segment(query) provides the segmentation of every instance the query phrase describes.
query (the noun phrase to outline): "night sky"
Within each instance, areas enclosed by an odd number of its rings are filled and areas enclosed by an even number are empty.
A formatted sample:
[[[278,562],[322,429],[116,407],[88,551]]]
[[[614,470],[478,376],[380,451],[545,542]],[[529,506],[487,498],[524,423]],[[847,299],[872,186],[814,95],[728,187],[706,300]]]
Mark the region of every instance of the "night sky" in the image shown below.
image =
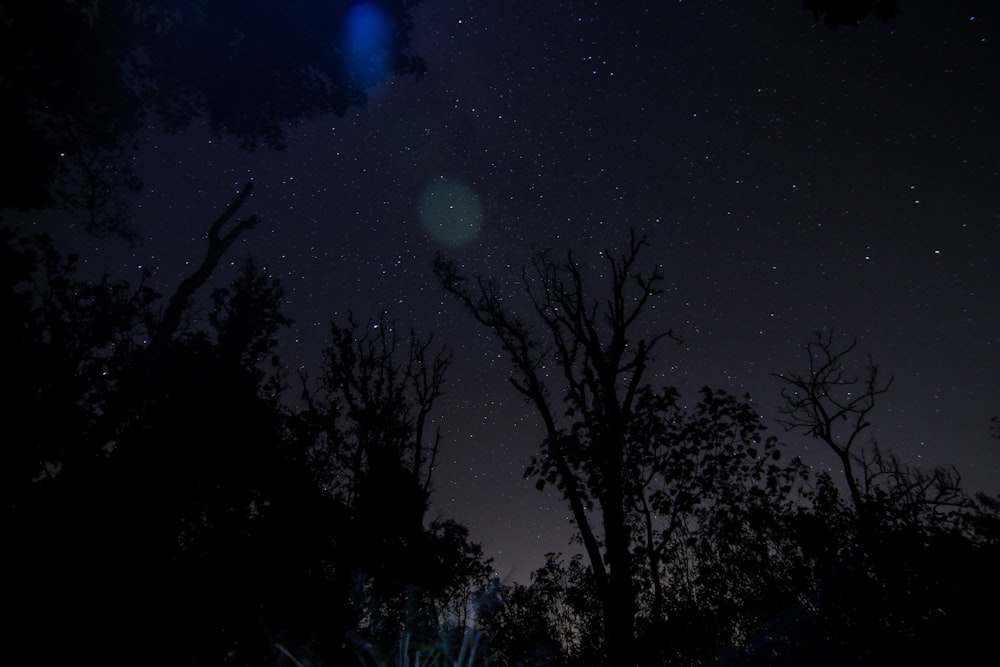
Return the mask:
[[[703,384],[752,395],[770,424],[781,401],[775,371],[804,369],[801,347],[818,328],[830,327],[854,337],[896,381],[874,415],[873,436],[912,464],[955,464],[970,489],[1000,492],[1000,441],[990,438],[990,418],[1000,413],[1000,130],[998,3],[900,1],[901,17],[831,30],[802,9],[800,0],[655,2],[649,3],[425,0],[415,11],[414,51],[425,58],[429,71],[420,79],[390,79],[372,87],[366,107],[288,128],[287,151],[242,152],[234,139],[213,137],[203,125],[173,136],[152,125],[140,138],[137,167],[145,186],[135,202],[135,223],[145,240],[135,249],[118,239],[94,239],[50,216],[4,217],[55,234],[61,250],[80,252],[85,271],[139,283],[142,269],[154,270],[153,284],[166,294],[202,259],[208,226],[249,178],[257,187],[243,214],[257,213],[263,221],[236,245],[213,280],[227,284],[243,258],[253,256],[283,282],[293,324],[280,351],[288,366],[316,370],[332,319],[377,317],[383,306],[400,329],[431,333],[456,353],[436,416],[444,437],[435,482],[434,511],[468,524],[501,575],[522,579],[550,551],[567,551],[572,528],[560,498],[539,492],[521,474],[542,432],[532,412],[506,380],[508,366],[497,342],[439,288],[431,272],[431,258],[439,248],[468,271],[506,282],[516,305],[520,269],[534,248],[575,252],[581,261],[600,266],[600,250],[622,248],[632,227],[650,238],[644,265],[661,264],[665,288],[643,325],[646,331],[675,330],[684,344],[661,346],[654,381],[677,386],[689,397]],[[820,446],[789,433],[789,447],[819,469],[832,465]],[[458,210],[460,228],[441,234],[440,225]]]

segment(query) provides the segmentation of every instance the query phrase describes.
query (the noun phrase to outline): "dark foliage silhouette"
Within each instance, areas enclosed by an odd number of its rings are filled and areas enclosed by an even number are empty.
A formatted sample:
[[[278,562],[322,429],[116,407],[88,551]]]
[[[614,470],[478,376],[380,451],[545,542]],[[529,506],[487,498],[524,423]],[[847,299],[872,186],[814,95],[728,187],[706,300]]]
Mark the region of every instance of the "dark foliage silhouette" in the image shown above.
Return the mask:
[[[350,522],[337,540],[337,566],[333,575],[344,597],[351,600],[366,629],[354,631],[362,645],[393,646],[403,633],[416,642],[432,643],[442,629],[438,622],[442,615],[464,616],[469,585],[485,580],[487,568],[478,545],[471,542],[466,528],[450,520],[427,521],[434,466],[440,440],[439,432],[428,443],[425,431],[428,416],[441,392],[450,354],[442,348],[432,352],[432,340],[422,341],[413,332],[401,339],[395,323],[382,317],[359,326],[350,316],[345,324],[331,323],[331,345],[324,353],[322,371],[315,383],[307,383],[303,398],[306,406],[291,420],[297,439],[308,454],[318,484],[344,507]]]
[[[156,347],[139,343],[150,336],[135,323],[154,323],[151,295],[141,288],[135,296],[119,288],[117,319],[74,299],[87,285],[63,276],[65,283],[53,287],[65,305],[47,316],[52,322],[72,324],[72,337],[48,335],[39,358],[61,358],[71,351],[84,360],[43,375],[36,372],[25,377],[26,416],[34,417],[59,404],[33,387],[49,385],[77,388],[69,402],[78,415],[35,434],[44,447],[30,461],[40,472],[22,471],[9,517],[16,536],[16,572],[37,584],[26,591],[18,617],[26,624],[24,638],[49,661],[98,652],[112,662],[127,662],[155,651],[161,664],[236,661],[271,648],[246,642],[251,628],[286,621],[271,615],[295,577],[322,570],[294,561],[305,552],[313,559],[322,551],[286,549],[290,541],[308,541],[318,532],[302,530],[307,505],[315,517],[323,514],[324,499],[309,490],[306,467],[285,452],[277,403],[261,393],[257,373],[244,362],[246,350],[228,348],[237,342],[210,338],[211,331],[186,333]],[[11,454],[26,447],[23,435],[62,415],[48,415],[5,440]],[[264,289],[246,295],[248,301],[274,306],[273,294]],[[216,319],[219,335],[240,317],[234,309]],[[249,264],[240,280],[255,282],[256,268]],[[99,331],[119,340],[110,353]],[[102,627],[114,628],[114,641],[109,641]],[[81,306],[90,318],[81,320],[74,311]],[[57,298],[38,294],[42,306]],[[167,642],[166,637],[185,637],[185,641]]]
[[[63,207],[82,215],[91,233],[121,235],[134,240],[137,233],[130,221],[125,195],[141,186],[133,172],[136,133],[149,122],[174,133],[197,121],[204,121],[214,133],[233,136],[248,150],[262,144],[280,149],[287,126],[318,115],[342,115],[348,108],[365,104],[368,81],[356,79],[345,66],[345,28],[351,1],[332,2],[203,2],[199,0],[117,3],[39,0],[5,5],[0,22],[0,77],[5,93],[0,112],[4,180],[0,181],[0,208]],[[413,1],[381,2],[391,37],[385,42],[387,75],[418,75],[425,69],[421,59],[409,54]]]
[[[644,274],[635,265],[645,242],[632,236],[623,255],[604,252],[610,289],[596,297],[584,287],[590,269],[570,254],[561,262],[539,252],[522,273],[526,319],[514,312],[514,301],[489,278],[463,276],[454,263],[439,255],[434,269],[444,288],[501,341],[512,362],[511,384],[537,409],[547,434],[525,472],[540,489],[553,484],[567,501],[586,560],[552,555],[528,585],[492,583],[481,595],[479,617],[496,664],[761,664],[882,664],[889,660],[970,659],[988,641],[983,616],[972,610],[996,593],[997,579],[988,563],[997,555],[996,499],[967,496],[954,469],[918,470],[873,443],[862,442],[878,400],[891,386],[871,360],[856,378],[848,369],[853,343],[840,348],[828,333],[807,344],[807,372],[780,374],[787,387],[781,422],[827,444],[842,463],[846,476],[841,482],[825,473],[813,474],[774,437],[767,436],[759,412],[751,401],[706,388],[696,403],[687,406],[675,389],[652,387],[643,374],[655,366],[654,345],[671,335],[640,334],[639,314],[656,292],[658,269]],[[610,554],[621,539],[619,561]],[[623,562],[627,576],[613,576]]]
[[[503,584],[494,578],[479,598],[477,620],[486,637],[492,664],[504,666],[523,665],[552,665],[593,664],[601,661],[602,610],[593,579],[579,554],[565,563],[560,554],[546,554],[546,564],[533,573],[530,584]]]
[[[760,418],[747,401],[706,388],[695,408],[685,409],[675,389],[658,389],[645,382],[657,344],[673,334],[640,335],[641,315],[658,292],[659,268],[643,273],[636,266],[646,240],[632,236],[623,255],[604,252],[610,284],[605,295],[593,296],[585,287],[586,268],[570,253],[563,262],[538,252],[522,275],[530,322],[508,309],[496,284],[482,277],[466,278],[446,258],[438,256],[434,269],[444,288],[458,299],[473,316],[499,338],[513,365],[512,384],[538,412],[547,433],[524,475],[536,478],[538,489],[554,484],[569,505],[578,537],[586,552],[601,612],[600,656],[606,664],[623,665],[666,658],[653,652],[652,644],[662,645],[669,590],[672,568],[686,568],[684,550],[699,550],[710,538],[711,531],[723,531],[726,514],[733,525],[749,514],[773,511],[791,492],[800,469],[797,463],[781,467],[778,441],[764,436]],[[549,379],[550,368],[558,369],[557,380]],[[647,642],[655,634],[661,641]]]
[[[829,659],[873,665],[886,660],[923,661],[968,661],[983,649],[987,635],[981,614],[970,611],[997,593],[998,580],[988,563],[997,556],[996,503],[984,495],[972,497],[963,490],[957,469],[944,467],[925,470],[908,465],[874,441],[863,442],[861,436],[869,427],[878,399],[890,389],[891,379],[882,381],[879,366],[870,358],[854,372],[856,341],[843,341],[831,331],[817,333],[804,347],[807,372],[782,372],[784,406],[780,419],[788,429],[801,431],[825,444],[840,459],[849,501],[845,506],[829,477],[819,477],[811,508],[801,510],[792,526],[798,545],[819,550],[826,576],[838,579],[836,590],[831,589],[810,625],[822,617],[821,627],[811,626],[813,646],[807,645],[808,652],[823,652]],[[792,638],[793,653],[803,648]],[[840,556],[835,563],[826,559],[832,554]]]
[[[590,297],[585,286],[589,269],[569,256],[561,263],[540,252],[525,273],[525,306],[534,324],[518,318],[487,278],[465,278],[443,257],[434,267],[446,288],[501,338],[514,365],[513,386],[530,400],[551,428],[525,473],[541,488],[554,484],[572,510],[584,554],[566,558],[553,553],[528,584],[484,583],[489,567],[464,525],[428,516],[441,434],[431,432],[429,416],[444,389],[449,352],[384,318],[331,324],[331,342],[316,378],[302,377],[302,400],[294,410],[287,402],[288,373],[274,353],[283,326],[281,285],[252,260],[244,263],[229,286],[212,291],[202,320],[192,307],[214,253],[166,300],[144,285],[82,281],[47,238],[4,234],[0,337],[12,349],[3,406],[3,512],[10,576],[27,583],[5,598],[12,636],[46,663],[97,653],[109,664],[238,664],[275,663],[341,664],[463,645],[471,593],[483,639],[476,648],[495,665],[662,664],[882,664],[888,661],[970,661],[987,647],[991,619],[979,611],[1000,593],[994,566],[1000,553],[1000,499],[966,493],[954,468],[917,469],[865,436],[889,383],[870,359],[853,372],[855,344],[823,332],[805,345],[804,371],[783,373],[786,428],[826,444],[842,463],[840,476],[811,472],[766,430],[751,400],[704,388],[695,402],[644,381],[659,336],[631,337],[656,283],[634,268],[644,242],[633,237],[624,256],[607,254],[610,297]],[[613,578],[609,520],[614,518],[628,577]],[[218,229],[246,230],[233,205]],[[559,391],[541,371],[543,363],[560,369]],[[609,613],[633,615],[609,624]]]
[[[64,662],[95,654],[108,664],[253,664],[294,659],[329,665],[353,661],[371,640],[392,647],[405,632],[430,641],[455,627],[449,616],[464,613],[466,591],[485,578],[486,564],[464,525],[426,517],[437,438],[428,444],[419,436],[442,383],[448,356],[413,337],[402,367],[390,349],[355,341],[341,327],[323,381],[328,388],[350,385],[350,394],[314,396],[306,409],[292,410],[282,400],[289,376],[273,352],[285,319],[281,286],[253,261],[246,262],[231,284],[210,294],[211,310],[201,323],[193,317],[195,294],[218,263],[210,248],[206,262],[178,287],[161,313],[154,291],[103,281],[93,284],[75,278],[73,260],[62,258],[45,237],[23,239],[5,232],[2,341],[18,350],[3,407],[4,531],[10,545],[8,575],[31,583],[5,599],[13,637],[44,662]],[[336,458],[363,441],[358,457]],[[335,481],[350,480],[345,494]]]

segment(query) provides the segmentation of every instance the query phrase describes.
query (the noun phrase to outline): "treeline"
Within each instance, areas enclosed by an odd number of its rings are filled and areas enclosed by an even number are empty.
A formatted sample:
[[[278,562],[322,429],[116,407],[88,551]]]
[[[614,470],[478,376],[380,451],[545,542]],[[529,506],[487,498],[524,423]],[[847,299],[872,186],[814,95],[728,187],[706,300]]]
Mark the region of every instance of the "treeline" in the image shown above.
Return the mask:
[[[416,642],[435,643],[465,621],[467,591],[487,577],[487,564],[464,526],[427,515],[438,436],[424,433],[426,417],[438,397],[448,357],[426,340],[399,336],[388,321],[377,327],[335,323],[318,375],[303,385],[301,407],[292,411],[281,401],[290,379],[273,352],[286,318],[280,313],[281,287],[250,261],[229,287],[210,294],[211,310],[203,329],[183,317],[174,332],[165,332],[157,294],[144,285],[76,280],[73,259],[62,257],[44,237],[22,239],[7,231],[3,236],[2,343],[7,355],[3,409],[4,542],[7,560],[4,602],[11,648],[41,664],[67,664],[89,656],[105,664],[219,665],[289,664],[282,655],[310,664],[357,664],[357,658],[392,650],[403,633]]]
[[[0,338],[7,353],[2,429],[8,645],[46,665],[93,656],[107,664],[410,664],[420,650],[424,664],[558,665],[863,664],[967,660],[986,648],[997,616],[989,610],[999,595],[1000,507],[994,498],[966,494],[954,469],[917,470],[862,438],[877,400],[891,385],[871,362],[851,375],[853,345],[826,333],[807,343],[805,373],[784,373],[786,406],[779,419],[824,443],[842,460],[844,478],[814,473],[766,430],[750,400],[707,388],[694,400],[645,380],[657,347],[673,334],[636,335],[640,315],[657,293],[658,269],[643,274],[637,263],[645,242],[633,236],[624,254],[605,253],[610,284],[591,297],[584,267],[574,259],[537,254],[524,270],[528,311],[513,314],[490,279],[464,276],[442,256],[434,266],[442,286],[499,338],[512,361],[512,384],[538,412],[548,431],[525,475],[557,488],[569,506],[583,555],[568,558],[552,553],[528,585],[498,581],[466,527],[429,515],[435,459],[443,438],[426,427],[450,362],[446,348],[382,320],[334,322],[315,377],[292,376],[274,354],[285,318],[280,283],[248,261],[229,287],[211,292],[206,322],[190,320],[191,296],[202,283],[185,281],[168,301],[144,284],[79,280],[72,257],[63,257],[46,238],[3,233]]]
[[[671,332],[649,332],[642,318],[660,292],[662,265],[642,262],[647,240],[632,234],[621,252],[604,250],[600,266],[590,267],[572,254],[536,253],[520,274],[525,306],[512,311],[509,296],[491,277],[464,274],[455,263],[440,255],[433,266],[441,285],[484,327],[495,335],[510,358],[512,385],[536,411],[546,435],[525,473],[540,488],[556,486],[570,511],[583,554],[567,562],[554,554],[528,585],[500,586],[482,602],[478,622],[503,656],[497,664],[605,665],[835,665],[965,663],[987,649],[995,614],[985,611],[1000,592],[1000,580],[994,568],[1000,548],[1000,505],[995,498],[966,493],[954,468],[915,469],[867,438],[874,408],[893,383],[871,359],[857,363],[854,342],[822,331],[803,346],[803,370],[782,373],[784,407],[776,417],[787,429],[818,440],[838,458],[842,474],[815,473],[765,430],[762,417],[750,400],[706,387],[697,398],[685,397],[656,379],[657,357],[676,336]]]
[[[917,470],[868,442],[864,430],[887,383],[871,365],[851,375],[852,345],[825,334],[808,343],[802,372],[787,374],[785,425],[822,442],[840,460],[843,476],[815,474],[767,432],[750,400],[707,388],[693,399],[649,379],[671,332],[643,333],[640,317],[656,295],[660,274],[637,265],[645,241],[632,236],[622,254],[605,253],[607,284],[590,293],[587,270],[572,256],[535,255],[524,268],[525,310],[513,312],[490,277],[468,276],[442,256],[433,267],[443,289],[500,340],[511,361],[513,387],[537,413],[546,433],[525,473],[541,487],[554,486],[569,506],[582,556],[552,555],[527,585],[498,581],[467,528],[428,513],[441,437],[427,428],[450,362],[446,349],[382,319],[331,322],[330,343],[310,378],[291,373],[274,354],[284,326],[281,286],[250,261],[229,286],[207,295],[207,318],[192,318],[192,305],[232,243],[256,224],[256,218],[234,219],[250,193],[249,185],[209,229],[206,257],[170,296],[111,279],[84,281],[48,238],[0,231],[0,343],[5,354],[0,421],[0,485],[6,578],[3,599],[8,662],[58,664],[91,660],[113,665],[339,665],[362,664],[620,665],[961,663],[991,652],[1000,532],[998,500],[966,493],[953,469]],[[6,4],[0,26],[0,75],[6,88],[0,207],[68,209],[92,234],[138,239],[125,204],[140,184],[133,170],[138,131],[149,123],[173,132],[197,121],[245,146],[281,146],[291,124],[364,105],[365,85],[344,73],[339,42],[352,2],[285,2],[277,22],[273,3],[39,1]],[[410,48],[415,1],[378,3],[392,25],[390,70],[411,77],[426,68]],[[831,27],[896,15],[896,2],[803,2]]]

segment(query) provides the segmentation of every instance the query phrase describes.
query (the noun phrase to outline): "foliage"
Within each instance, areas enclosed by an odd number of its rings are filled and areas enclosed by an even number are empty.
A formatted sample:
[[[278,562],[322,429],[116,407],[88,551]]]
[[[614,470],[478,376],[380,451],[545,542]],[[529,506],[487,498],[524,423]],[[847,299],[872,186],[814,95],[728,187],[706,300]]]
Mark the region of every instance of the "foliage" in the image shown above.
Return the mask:
[[[609,261],[612,291],[604,300],[585,296],[582,265],[539,255],[524,276],[534,326],[514,315],[488,279],[463,279],[453,265],[439,258],[438,276],[478,319],[498,333],[514,365],[513,384],[542,414],[547,434],[526,472],[541,488],[553,484],[571,506],[583,554],[550,554],[528,584],[487,581],[490,565],[464,525],[428,515],[441,433],[430,435],[432,410],[443,392],[450,353],[385,318],[334,323],[318,377],[303,377],[301,405],[286,402],[288,375],[275,353],[284,317],[281,284],[251,260],[242,265],[229,286],[212,291],[204,322],[192,318],[193,298],[234,238],[252,225],[252,216],[222,235],[247,189],[213,226],[206,258],[160,309],[161,297],[145,285],[81,280],[48,238],[3,233],[0,251],[0,338],[9,350],[3,412],[3,527],[9,543],[8,576],[31,586],[8,586],[9,629],[44,662],[63,662],[98,651],[109,664],[133,664],[138,654],[151,664],[397,664],[588,665],[625,659],[636,664],[871,665],[893,662],[973,662],[991,638],[992,618],[980,611],[1000,596],[1000,498],[966,493],[957,469],[919,469],[873,441],[863,441],[889,384],[870,357],[853,373],[855,344],[821,333],[806,345],[805,371],[783,373],[785,427],[826,444],[842,463],[841,474],[813,473],[767,430],[751,399],[704,387],[695,401],[644,380],[658,336],[630,337],[657,275],[632,269],[643,242],[633,238],[628,252]],[[630,647],[608,639],[626,627]],[[626,548],[616,561],[610,556],[614,538]],[[559,386],[543,369],[560,368]],[[633,614],[615,626],[608,615]]]
[[[550,553],[546,555],[546,564],[533,573],[529,585],[515,583],[503,584],[495,577],[482,592],[478,601],[477,621],[484,634],[488,647],[493,650],[491,664],[501,667],[512,667],[516,665],[546,665],[591,664],[601,658],[602,609],[590,571],[584,565],[580,555],[574,555],[566,564],[560,554]]]
[[[46,236],[19,237],[9,230],[2,230],[0,304],[4,316],[0,321],[0,340],[6,350],[13,351],[5,366],[6,394],[4,427],[10,442],[19,445],[8,449],[3,488],[15,497],[24,492],[30,482],[55,476],[65,458],[86,447],[77,437],[90,429],[113,395],[129,359],[154,323],[149,307],[160,296],[143,283],[135,289],[104,276],[97,284],[75,279],[76,257],[62,257]]]
[[[429,442],[425,433],[431,409],[441,394],[450,355],[445,349],[432,350],[433,340],[424,341],[411,331],[404,347],[395,324],[383,316],[360,327],[350,315],[345,324],[331,323],[331,345],[323,354],[322,373],[314,383],[304,382],[303,408],[289,421],[301,450],[307,453],[317,484],[346,508],[348,521],[337,544],[338,563],[333,575],[354,602],[362,627],[355,632],[368,644],[388,645],[403,632],[417,641],[429,641],[437,634],[439,616],[460,616],[464,613],[466,585],[486,578],[486,567],[479,546],[471,542],[466,528],[452,521],[434,520],[425,526],[440,432]]]
[[[0,183],[0,208],[62,207],[83,215],[89,231],[98,235],[117,234],[136,240],[124,197],[142,186],[133,172],[136,135],[141,127],[154,124],[175,133],[196,121],[204,121],[214,133],[234,136],[248,151],[260,144],[282,148],[286,127],[318,115],[339,114],[366,101],[365,84],[352,78],[343,64],[345,22],[350,2],[286,1],[278,4],[261,0],[241,1],[170,0],[155,2],[67,2],[63,0],[38,0],[4,5],[0,27],[0,80],[5,102],[0,109],[0,124],[3,128],[5,178]],[[380,2],[391,24],[391,37],[386,43],[389,74],[412,76],[424,71],[424,62],[409,53],[413,1],[407,0]]]
[[[608,284],[602,296],[592,296],[584,287],[587,270],[571,253],[561,262],[540,251],[521,273],[528,317],[515,313],[506,294],[493,279],[463,276],[456,265],[439,255],[434,269],[443,287],[500,340],[512,363],[511,384],[538,412],[546,432],[525,472],[540,490],[553,485],[568,503],[587,564],[577,554],[567,564],[553,555],[528,585],[492,583],[480,601],[479,620],[501,664],[703,664],[711,662],[750,664],[873,664],[971,656],[986,636],[981,615],[968,611],[997,590],[990,563],[996,554],[997,503],[990,498],[969,498],[953,468],[923,470],[909,466],[889,451],[863,442],[878,400],[892,386],[870,358],[858,375],[850,371],[854,342],[841,346],[831,333],[820,334],[805,346],[808,370],[778,375],[786,384],[780,422],[825,443],[842,463],[847,500],[831,475],[814,474],[770,435],[752,402],[706,387],[691,405],[672,387],[655,387],[643,379],[654,363],[653,348],[672,333],[638,335],[640,314],[656,290],[660,269],[637,270],[636,259],[646,242],[633,236],[624,254],[603,253]]]
[[[278,344],[277,332],[293,322],[280,311],[283,291],[278,280],[263,273],[251,258],[244,263],[240,273],[230,286],[215,289],[211,294],[212,308],[208,320],[216,335],[218,347],[230,355],[228,362],[242,367],[255,376],[258,383],[263,382],[264,374],[260,367],[269,357]],[[276,357],[270,356],[271,367],[276,367],[279,363]],[[280,379],[275,378],[278,384],[272,383],[272,390],[280,390]]]
[[[244,264],[231,284],[210,294],[211,311],[203,322],[190,320],[192,297],[219,260],[210,256],[173,294],[166,309],[157,308],[159,296],[143,285],[136,289],[104,279],[93,284],[75,278],[73,258],[63,258],[45,237],[25,239],[4,232],[1,336],[16,354],[4,403],[4,528],[10,541],[10,575],[33,583],[4,602],[17,612],[12,628],[43,662],[65,662],[81,654],[98,653],[110,664],[132,664],[138,654],[151,664],[247,664],[278,659],[284,650],[315,663],[344,663],[357,653],[356,636],[379,638],[412,630],[414,638],[435,636],[449,619],[465,613],[465,592],[484,577],[488,565],[465,527],[444,518],[425,522],[436,441],[424,449],[414,444],[438,392],[447,358],[443,351],[422,371],[426,348],[413,339],[412,369],[398,378],[391,363],[380,371],[386,387],[411,386],[423,402],[411,413],[400,403],[373,405],[386,397],[379,392],[354,394],[350,411],[328,402],[329,416],[288,408],[282,395],[288,376],[274,353],[280,329],[290,321],[281,313],[281,285],[251,260]],[[342,449],[364,441],[364,458],[350,471],[332,471],[303,426],[341,414],[350,415],[352,427],[330,431],[327,445]],[[340,367],[341,379],[372,388],[361,367]],[[354,474],[353,496],[342,496],[327,480]],[[374,348],[356,349],[362,357]]]
[[[466,278],[445,258],[438,256],[434,268],[443,287],[500,340],[512,363],[511,383],[537,411],[545,427],[545,436],[524,475],[535,478],[538,490],[553,484],[566,500],[586,554],[602,611],[601,660],[611,664],[631,664],[638,659],[636,636],[658,633],[667,610],[667,590],[689,579],[690,551],[705,551],[713,541],[740,540],[730,550],[758,548],[767,553],[767,539],[748,527],[750,517],[782,508],[803,470],[797,462],[782,466],[778,441],[764,437],[762,421],[749,402],[707,388],[690,412],[673,388],[655,388],[646,381],[658,342],[674,337],[670,331],[636,337],[641,317],[658,290],[660,267],[642,272],[636,265],[647,241],[632,235],[624,253],[603,252],[605,276],[610,276],[605,294],[596,298],[584,287],[586,268],[570,253],[561,263],[540,251],[521,274],[532,323],[508,309],[495,282],[481,277]],[[735,599],[730,576],[716,577],[714,599]],[[711,561],[720,573],[724,562],[721,552]],[[558,380],[550,380],[548,368],[558,369]],[[746,584],[748,597],[759,581]],[[708,587],[705,575],[694,585]],[[696,597],[705,605],[704,590]]]

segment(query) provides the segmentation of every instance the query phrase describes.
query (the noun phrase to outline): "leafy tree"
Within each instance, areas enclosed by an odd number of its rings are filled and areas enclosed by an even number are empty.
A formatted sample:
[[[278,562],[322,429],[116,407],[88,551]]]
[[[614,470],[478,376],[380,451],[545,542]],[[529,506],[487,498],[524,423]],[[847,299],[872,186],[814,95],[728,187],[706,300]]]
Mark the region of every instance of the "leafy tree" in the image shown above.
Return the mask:
[[[284,374],[280,368],[278,357],[271,355],[278,343],[277,332],[292,323],[280,310],[283,291],[278,281],[268,276],[258,268],[254,260],[248,259],[231,286],[214,290],[211,295],[212,307],[208,320],[216,335],[218,347],[231,357],[225,360],[230,365],[242,368],[260,384],[264,384],[267,379],[262,365],[268,362],[277,373],[266,382],[275,398],[284,388]]]
[[[223,254],[238,237],[257,223],[254,215],[223,230],[253,191],[250,182],[210,228],[207,255],[194,273],[181,282],[160,314],[153,307],[161,296],[146,285],[147,273],[136,289],[105,276],[96,284],[76,279],[76,255],[62,257],[48,236],[20,237],[9,230],[2,230],[4,267],[1,303],[5,314],[0,331],[4,343],[21,352],[11,365],[13,386],[21,387],[4,402],[9,414],[6,423],[24,463],[8,468],[17,479],[9,488],[18,490],[28,480],[52,477],[65,466],[93,457],[116,439],[116,428],[130,420],[131,404],[163,367],[163,353],[173,343],[194,297],[215,270]],[[213,300],[222,311],[211,315],[226,348],[239,355],[258,357],[274,345],[273,333],[288,321],[279,314],[280,289],[273,282],[269,288],[255,278],[256,270],[250,266],[242,279],[251,281],[217,293]],[[245,330],[246,340],[230,340],[238,327]],[[263,339],[251,343],[255,327],[262,327]]]
[[[487,639],[487,647],[492,650],[490,663],[503,667],[519,665],[552,665],[591,664],[600,659],[601,649],[598,639],[602,631],[602,612],[589,571],[578,554],[565,563],[560,554],[550,553],[546,555],[546,564],[532,574],[530,584],[504,584],[493,578],[478,600],[477,622]]]
[[[117,382],[139,344],[138,338],[148,332],[155,320],[149,306],[160,296],[143,283],[135,289],[104,276],[97,284],[75,278],[76,257],[62,257],[47,236],[19,237],[9,230],[3,230],[0,262],[3,283],[0,287],[0,339],[7,350],[13,351],[7,361],[3,404],[5,437],[3,476],[5,509],[16,506],[32,488],[34,482],[57,476],[66,459],[85,447],[80,437],[90,431],[117,391]]]
[[[227,234],[214,227],[206,260],[178,289],[160,315],[153,291],[102,281],[94,285],[75,278],[73,260],[62,258],[47,239],[5,238],[2,301],[9,315],[0,326],[3,341],[21,350],[11,379],[19,383],[4,403],[4,529],[12,545],[9,572],[33,584],[5,600],[17,636],[47,663],[98,651],[111,664],[133,664],[138,657],[153,664],[251,664],[290,655],[313,661],[354,662],[362,634],[382,640],[410,629],[426,638],[444,630],[441,619],[464,610],[466,591],[485,576],[486,563],[465,527],[443,518],[425,523],[437,439],[425,444],[422,435],[430,408],[440,391],[447,357],[413,338],[405,374],[376,345],[358,344],[358,364],[330,361],[326,387],[350,387],[350,410],[318,400],[296,412],[284,405],[285,371],[274,354],[279,330],[289,322],[281,313],[282,287],[251,261],[246,262],[231,285],[211,293],[212,310],[202,323],[189,321],[194,296],[219,259],[212,244],[232,237],[244,223]],[[360,466],[328,454],[345,451],[363,441]],[[350,494],[343,495],[333,480],[349,480]],[[356,342],[343,331],[337,342],[350,347]],[[338,423],[333,431],[311,429]]]
[[[471,542],[466,528],[452,521],[427,518],[440,433],[427,438],[428,416],[441,393],[450,355],[444,348],[433,351],[433,340],[422,341],[412,331],[404,343],[394,323],[382,317],[360,326],[351,316],[344,325],[331,322],[331,345],[323,354],[322,372],[315,382],[306,382],[303,397],[306,407],[293,417],[292,426],[301,449],[307,452],[318,484],[346,509],[347,522],[338,538],[334,577],[344,596],[353,601],[355,618],[354,632],[363,646],[392,646],[404,635],[416,642],[432,643],[444,628],[440,620],[464,618],[467,592],[486,578],[487,568],[478,545]]]
[[[680,662],[693,656],[698,663],[733,645],[740,645],[748,633],[766,623],[774,612],[795,598],[794,579],[799,560],[787,551],[784,519],[796,505],[798,491],[808,472],[798,459],[782,462],[782,444],[767,434],[753,403],[722,391],[703,388],[698,402],[685,409],[676,391],[644,391],[638,403],[631,437],[636,485],[634,493],[634,552],[648,563],[640,571],[641,609],[646,612],[640,625],[643,659],[649,664]]]
[[[647,242],[632,235],[627,250],[619,258],[605,251],[605,272],[611,279],[605,299],[590,297],[584,286],[584,268],[571,253],[560,263],[542,251],[521,274],[533,324],[508,309],[498,284],[482,277],[465,278],[444,256],[437,257],[434,270],[444,288],[459,299],[473,317],[497,336],[513,363],[512,385],[535,408],[545,428],[545,438],[525,473],[541,489],[554,484],[569,505],[601,607],[604,662],[628,666],[640,661],[636,633],[657,634],[666,608],[665,586],[677,586],[676,573],[688,567],[677,546],[708,541],[709,530],[721,531],[723,514],[750,505],[769,494],[778,500],[791,492],[796,470],[778,466],[778,442],[764,437],[759,417],[747,401],[705,389],[699,402],[689,413],[673,389],[657,390],[646,382],[656,345],[671,333],[638,336],[640,317],[658,290],[659,268],[645,273],[637,269],[638,255]]]
[[[249,344],[223,334],[241,317],[244,325],[265,331],[275,316],[266,312],[254,326],[247,308],[234,308],[213,318],[218,327],[214,342],[206,332],[190,331],[156,347],[135,345],[133,323],[155,321],[148,312],[112,320],[106,311],[87,311],[92,320],[75,318],[75,296],[82,288],[67,276],[52,298],[63,304],[54,320],[78,321],[70,337],[49,336],[46,354],[53,357],[83,347],[83,359],[105,360],[103,338],[92,338],[92,331],[112,331],[121,342],[116,356],[90,373],[89,363],[61,367],[41,382],[79,387],[73,403],[80,416],[57,433],[42,432],[43,443],[54,451],[42,461],[47,476],[19,480],[21,490],[9,516],[17,552],[17,573],[36,583],[20,601],[26,641],[34,641],[47,662],[98,650],[112,663],[124,663],[153,650],[160,664],[238,662],[273,651],[259,627],[282,628],[289,618],[277,608],[286,604],[296,576],[321,589],[321,566],[302,562],[323,556],[319,549],[289,550],[282,545],[310,541],[301,517],[323,515],[323,498],[309,490],[305,466],[284,450],[280,414],[274,397],[261,394],[260,378],[246,362]],[[243,303],[263,304],[264,312],[273,309],[280,298],[249,264],[237,284]],[[29,416],[57,406],[51,394],[31,393],[26,398]],[[7,444],[14,455],[29,444],[14,429]],[[102,626],[115,628],[115,642],[106,642]],[[19,322],[27,331],[32,320]]]

